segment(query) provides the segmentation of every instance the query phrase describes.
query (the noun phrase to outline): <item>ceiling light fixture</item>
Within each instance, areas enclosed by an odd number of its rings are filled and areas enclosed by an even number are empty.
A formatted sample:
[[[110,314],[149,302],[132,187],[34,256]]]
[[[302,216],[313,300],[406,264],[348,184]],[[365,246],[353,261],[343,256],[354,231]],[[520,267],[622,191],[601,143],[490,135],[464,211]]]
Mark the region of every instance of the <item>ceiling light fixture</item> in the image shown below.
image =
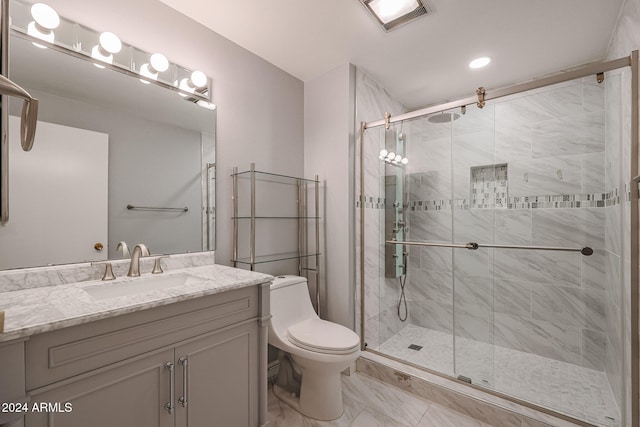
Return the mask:
[[[59,26],[60,22],[59,16],[53,8],[43,3],[36,3],[31,8],[31,14],[34,20],[28,23],[27,29],[27,33],[32,36],[50,43],[54,43],[55,37],[53,30]],[[46,48],[46,46],[36,43],[32,43],[39,48]]]
[[[423,0],[359,0],[370,12],[383,27],[385,31],[389,31],[430,12],[427,8]]]
[[[469,63],[469,68],[475,69],[482,68],[486,66],[491,62],[491,58],[489,57],[480,57],[473,60]]]

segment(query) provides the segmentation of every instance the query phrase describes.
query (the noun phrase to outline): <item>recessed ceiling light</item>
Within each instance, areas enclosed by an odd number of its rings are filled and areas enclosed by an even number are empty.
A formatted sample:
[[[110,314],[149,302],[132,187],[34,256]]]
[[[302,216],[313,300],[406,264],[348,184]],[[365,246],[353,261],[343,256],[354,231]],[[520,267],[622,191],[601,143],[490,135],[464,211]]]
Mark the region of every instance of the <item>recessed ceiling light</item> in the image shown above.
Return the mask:
[[[360,0],[363,5],[367,8],[383,27],[387,32],[395,28],[429,12],[426,7],[423,0]]]
[[[475,59],[469,63],[469,67],[473,69],[476,69],[481,68],[486,66],[491,62],[491,58],[487,57],[481,57]]]

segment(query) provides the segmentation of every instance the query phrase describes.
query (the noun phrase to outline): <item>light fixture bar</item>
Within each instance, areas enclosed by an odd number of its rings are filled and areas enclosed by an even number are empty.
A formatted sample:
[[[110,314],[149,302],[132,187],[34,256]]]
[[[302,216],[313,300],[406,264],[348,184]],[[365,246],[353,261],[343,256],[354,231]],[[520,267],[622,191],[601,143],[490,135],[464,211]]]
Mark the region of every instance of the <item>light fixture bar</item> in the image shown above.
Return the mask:
[[[424,0],[359,0],[383,28],[387,32],[406,24],[421,16],[431,13]]]
[[[10,33],[39,45],[39,47],[47,47],[78,58],[93,60],[95,65],[101,68],[106,68],[141,79],[146,83],[151,83],[174,91],[184,96],[193,98],[194,102],[200,100],[211,104],[211,80],[202,72],[184,68],[177,64],[169,62],[165,56],[157,53],[152,55],[133,46],[122,43],[116,35],[108,32],[100,33],[90,28],[60,16],[59,23],[62,29],[60,40],[57,33],[53,39],[53,33],[46,39],[37,34],[28,31],[28,24],[32,18],[31,13],[27,13],[31,5],[21,0],[11,0],[11,18]],[[187,91],[177,83],[185,79],[194,79],[195,83]]]

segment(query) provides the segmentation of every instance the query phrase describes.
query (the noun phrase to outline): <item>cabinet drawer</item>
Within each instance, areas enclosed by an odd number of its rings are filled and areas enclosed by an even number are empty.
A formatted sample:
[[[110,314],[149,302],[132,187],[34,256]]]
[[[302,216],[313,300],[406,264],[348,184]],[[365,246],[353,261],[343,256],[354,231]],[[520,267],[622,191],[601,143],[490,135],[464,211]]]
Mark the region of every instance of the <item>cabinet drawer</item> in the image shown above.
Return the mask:
[[[106,319],[45,333],[33,336],[26,344],[26,363],[29,368],[26,374],[26,389],[30,390],[141,354],[245,320],[256,317],[258,313],[258,287],[251,287],[222,293]]]
[[[0,343],[0,373],[0,404],[20,403],[25,401],[25,375],[24,352],[24,341],[8,341],[10,342]],[[21,416],[12,410],[4,413],[0,407],[0,424],[8,422]]]

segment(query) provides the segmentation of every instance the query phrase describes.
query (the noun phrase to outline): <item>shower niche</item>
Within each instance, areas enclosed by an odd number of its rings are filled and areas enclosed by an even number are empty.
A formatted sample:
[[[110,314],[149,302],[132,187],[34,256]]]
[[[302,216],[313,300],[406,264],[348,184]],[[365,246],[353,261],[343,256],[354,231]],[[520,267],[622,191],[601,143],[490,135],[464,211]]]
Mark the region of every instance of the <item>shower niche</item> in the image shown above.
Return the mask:
[[[471,167],[470,174],[470,208],[508,208],[508,165],[504,163],[498,164],[474,167]]]

